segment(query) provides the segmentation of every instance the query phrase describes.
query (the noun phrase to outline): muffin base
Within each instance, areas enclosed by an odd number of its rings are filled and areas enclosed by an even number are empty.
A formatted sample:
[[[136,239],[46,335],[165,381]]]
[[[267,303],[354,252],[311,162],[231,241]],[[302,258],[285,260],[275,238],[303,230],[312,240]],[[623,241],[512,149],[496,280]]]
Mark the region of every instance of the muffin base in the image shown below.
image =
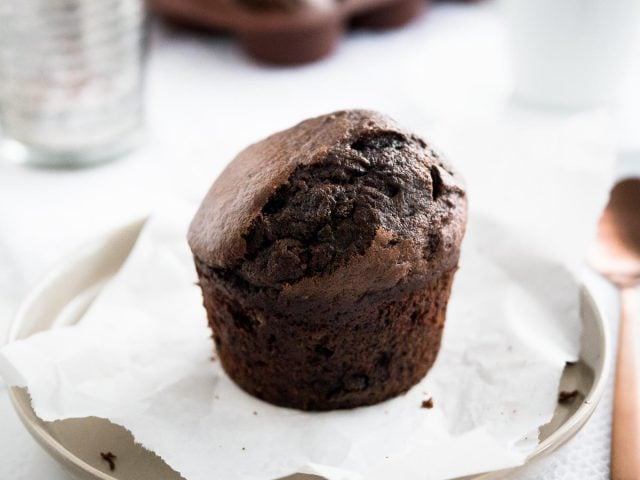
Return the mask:
[[[255,289],[227,272],[213,269],[195,260],[204,300],[218,355],[223,367],[232,380],[245,391],[259,398],[279,406],[316,411],[351,408],[378,403],[405,392],[423,378],[433,364],[439,351],[447,306],[455,270],[450,269],[419,288],[399,284],[390,291],[367,295],[348,305],[338,305],[298,298],[286,298],[276,289]]]

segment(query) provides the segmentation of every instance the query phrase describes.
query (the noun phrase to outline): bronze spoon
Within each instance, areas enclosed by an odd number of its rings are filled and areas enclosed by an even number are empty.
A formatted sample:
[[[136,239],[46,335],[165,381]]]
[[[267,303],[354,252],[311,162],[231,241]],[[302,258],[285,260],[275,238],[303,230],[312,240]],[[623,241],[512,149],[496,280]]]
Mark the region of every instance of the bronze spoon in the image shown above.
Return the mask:
[[[611,463],[611,480],[640,480],[640,352],[637,347],[637,332],[638,326],[633,316],[638,312],[638,306],[634,301],[634,288],[640,285],[640,179],[628,179],[617,184],[612,190],[609,202],[599,222],[597,238],[590,259],[591,265],[620,290],[621,308],[616,366],[612,428]]]

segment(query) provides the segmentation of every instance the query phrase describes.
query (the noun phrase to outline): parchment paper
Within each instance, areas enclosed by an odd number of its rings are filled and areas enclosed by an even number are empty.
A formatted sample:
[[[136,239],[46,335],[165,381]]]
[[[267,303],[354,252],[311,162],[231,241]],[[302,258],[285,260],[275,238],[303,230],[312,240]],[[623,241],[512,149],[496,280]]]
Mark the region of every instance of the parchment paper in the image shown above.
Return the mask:
[[[442,351],[433,369],[421,383],[402,396],[375,406],[339,412],[307,413],[272,406],[243,393],[225,375],[214,357],[184,232],[196,205],[167,201],[151,217],[129,259],[77,326],[54,329],[0,349],[0,373],[9,384],[28,387],[37,414],[45,420],[90,416],[104,417],[131,430],[137,441],[157,454],[188,480],[277,478],[295,472],[316,473],[331,479],[442,479],[521,464],[536,445],[538,428],[550,419],[557,399],[558,382],[566,361],[577,358],[579,341],[578,284],[572,272],[579,263],[605,196],[607,178],[596,174],[593,151],[578,159],[581,143],[557,138],[554,143],[540,144],[540,137],[550,139],[549,132],[511,131],[510,143],[499,143],[500,137],[464,128],[468,143],[454,142],[459,168],[467,174],[472,212],[450,305]],[[434,399],[434,409],[420,408],[426,398]],[[493,163],[482,165],[493,145]]]

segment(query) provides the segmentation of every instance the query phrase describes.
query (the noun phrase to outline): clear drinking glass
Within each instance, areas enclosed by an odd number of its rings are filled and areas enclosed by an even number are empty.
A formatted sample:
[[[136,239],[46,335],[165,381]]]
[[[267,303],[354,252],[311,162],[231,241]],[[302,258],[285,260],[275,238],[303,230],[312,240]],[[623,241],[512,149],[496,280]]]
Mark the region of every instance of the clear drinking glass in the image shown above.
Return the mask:
[[[531,102],[557,107],[584,108],[605,105],[614,98],[618,86],[630,63],[640,24],[640,0],[500,0],[505,18],[514,76],[516,96]]]
[[[0,0],[0,158],[43,166],[66,167],[83,166],[110,159],[134,147],[139,141],[142,128],[142,65],[144,45],[144,0]]]

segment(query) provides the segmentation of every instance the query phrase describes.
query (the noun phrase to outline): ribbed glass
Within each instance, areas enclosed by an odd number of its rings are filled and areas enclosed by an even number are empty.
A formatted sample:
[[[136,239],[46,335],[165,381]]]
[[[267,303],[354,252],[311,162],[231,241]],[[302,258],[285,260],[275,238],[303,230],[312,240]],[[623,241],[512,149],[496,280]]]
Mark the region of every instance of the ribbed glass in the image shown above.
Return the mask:
[[[133,147],[139,140],[142,123],[142,66],[144,43],[144,2],[140,0],[1,0],[0,8],[0,155],[8,159],[46,166],[81,166],[109,159]]]

